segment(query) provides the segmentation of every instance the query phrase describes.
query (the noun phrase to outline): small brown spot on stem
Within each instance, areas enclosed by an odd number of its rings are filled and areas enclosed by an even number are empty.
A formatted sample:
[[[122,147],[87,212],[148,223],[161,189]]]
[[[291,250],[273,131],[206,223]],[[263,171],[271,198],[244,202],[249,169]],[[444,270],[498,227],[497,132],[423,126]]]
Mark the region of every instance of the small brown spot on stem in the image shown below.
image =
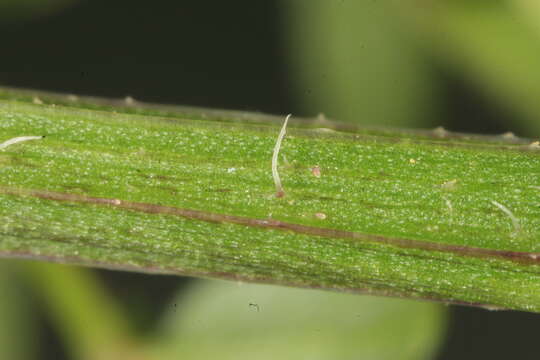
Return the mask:
[[[327,218],[326,214],[321,212],[317,212],[316,214],[315,212],[315,217],[318,219],[323,220]]]
[[[312,174],[316,177],[319,178],[321,177],[321,174],[320,167],[317,165],[312,168],[311,169]]]

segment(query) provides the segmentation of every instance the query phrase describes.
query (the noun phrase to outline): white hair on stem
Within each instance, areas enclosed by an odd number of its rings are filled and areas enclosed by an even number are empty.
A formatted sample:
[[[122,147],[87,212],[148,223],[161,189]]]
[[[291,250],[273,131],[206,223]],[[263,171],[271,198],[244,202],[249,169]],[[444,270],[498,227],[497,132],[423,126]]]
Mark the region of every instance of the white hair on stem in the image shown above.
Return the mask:
[[[43,136],[24,136],[20,137],[16,137],[8,140],[0,144],[0,150],[2,150],[6,148],[11,145],[22,142],[32,140],[37,140],[42,139],[45,137]]]
[[[514,227],[516,233],[520,231],[521,227],[519,221],[515,216],[507,207],[496,201],[493,200],[490,202],[494,205],[507,215],[511,220]]]
[[[284,196],[285,194],[282,186],[277,167],[278,165],[278,158],[279,152],[283,138],[285,137],[288,121],[292,114],[288,114],[285,119],[284,123],[278,136],[274,149],[272,159],[272,174],[274,181],[276,189],[276,197],[280,198]]]

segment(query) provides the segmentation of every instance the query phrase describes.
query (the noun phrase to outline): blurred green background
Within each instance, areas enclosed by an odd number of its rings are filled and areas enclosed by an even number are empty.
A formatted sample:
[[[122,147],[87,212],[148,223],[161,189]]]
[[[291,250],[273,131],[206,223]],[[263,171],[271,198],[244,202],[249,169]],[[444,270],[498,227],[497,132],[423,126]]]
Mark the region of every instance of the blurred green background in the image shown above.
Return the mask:
[[[540,3],[535,0],[328,0],[234,1],[18,0],[0,0],[0,32],[2,36],[0,63],[0,85],[23,87],[80,94],[116,97],[132,96],[138,100],[310,116],[322,113],[328,118],[374,126],[423,127],[443,126],[456,131],[495,133],[510,131],[528,138],[540,137]],[[477,359],[538,358],[536,346],[540,315],[526,313],[496,312],[437,304],[305,290],[66,267],[8,260],[0,262],[0,358],[5,359],[253,359]]]

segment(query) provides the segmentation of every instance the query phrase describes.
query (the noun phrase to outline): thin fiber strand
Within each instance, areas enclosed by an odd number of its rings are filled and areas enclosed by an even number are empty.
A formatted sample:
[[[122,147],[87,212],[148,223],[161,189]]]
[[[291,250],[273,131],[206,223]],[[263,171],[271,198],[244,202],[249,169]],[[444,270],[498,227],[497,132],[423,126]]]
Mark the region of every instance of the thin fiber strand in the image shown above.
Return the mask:
[[[506,207],[500,203],[494,200],[490,202],[494,205],[507,215],[511,220],[513,224],[516,233],[520,231],[521,227],[519,221],[511,211]]]
[[[278,136],[274,149],[272,159],[272,175],[275,183],[276,191],[276,197],[283,197],[285,194],[282,186],[277,167],[278,165],[278,158],[279,152],[283,138],[285,137],[288,121],[292,114],[289,114],[285,119],[284,123]]]
[[[0,150],[2,150],[6,148],[11,145],[22,142],[32,140],[38,140],[43,138],[43,136],[21,136],[23,137],[18,137],[10,139],[0,144]]]

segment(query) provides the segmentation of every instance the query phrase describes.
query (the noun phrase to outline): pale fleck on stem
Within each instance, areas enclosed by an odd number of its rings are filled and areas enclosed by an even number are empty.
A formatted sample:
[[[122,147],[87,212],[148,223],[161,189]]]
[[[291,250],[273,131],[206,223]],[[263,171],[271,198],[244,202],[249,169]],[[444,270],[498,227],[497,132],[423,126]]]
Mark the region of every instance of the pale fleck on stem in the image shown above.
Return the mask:
[[[0,144],[0,150],[2,150],[6,148],[11,145],[22,142],[32,140],[38,140],[44,138],[44,136],[21,136],[23,137],[18,137],[10,139]]]
[[[494,205],[507,215],[511,220],[513,224],[516,233],[520,231],[521,227],[519,221],[515,216],[508,208],[496,201],[492,200],[491,203]]]
[[[318,178],[322,177],[321,176],[321,173],[320,168],[317,164],[315,167],[311,168],[312,175]]]
[[[453,211],[453,207],[451,202],[448,198],[444,198],[446,204],[448,208],[450,213],[454,212]]]
[[[292,114],[289,114],[285,119],[284,123],[278,136],[274,149],[272,159],[272,174],[274,181],[276,189],[276,197],[283,197],[285,194],[282,186],[277,167],[278,165],[278,156],[282,141],[286,133],[286,128],[288,121]]]

